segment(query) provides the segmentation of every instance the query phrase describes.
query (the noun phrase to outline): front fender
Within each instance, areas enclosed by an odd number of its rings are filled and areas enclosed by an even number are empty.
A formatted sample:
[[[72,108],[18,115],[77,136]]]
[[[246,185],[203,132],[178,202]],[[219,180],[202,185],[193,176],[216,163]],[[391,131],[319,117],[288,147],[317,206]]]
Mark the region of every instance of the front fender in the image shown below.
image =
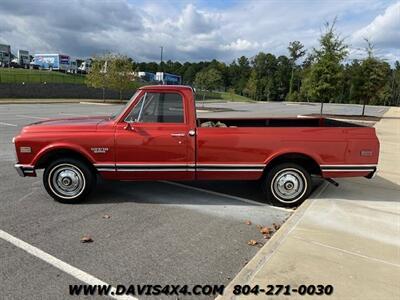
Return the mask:
[[[44,157],[52,152],[54,152],[58,150],[68,150],[76,153],[83,156],[85,158],[90,162],[93,164],[95,161],[94,157],[87,150],[81,146],[76,144],[58,143],[54,143],[56,144],[50,144],[45,147],[38,152],[34,157],[31,163],[31,165],[36,166],[39,161]]]

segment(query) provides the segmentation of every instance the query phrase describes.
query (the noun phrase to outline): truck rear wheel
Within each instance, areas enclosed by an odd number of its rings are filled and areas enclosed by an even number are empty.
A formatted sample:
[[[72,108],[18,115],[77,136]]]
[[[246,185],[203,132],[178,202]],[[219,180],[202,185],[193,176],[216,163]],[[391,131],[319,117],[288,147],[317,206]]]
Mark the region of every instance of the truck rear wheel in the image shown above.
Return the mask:
[[[294,163],[283,163],[272,168],[266,175],[263,182],[263,189],[268,201],[275,205],[285,207],[294,207],[299,205],[310,195],[312,183],[311,182],[311,177],[308,171],[301,166]]]
[[[93,189],[96,183],[96,176],[92,170],[84,163],[79,160],[71,158],[65,158],[61,159],[58,159],[52,162],[45,169],[43,177],[43,182],[46,190],[52,198],[59,202],[71,204],[78,203],[84,200],[90,193]]]

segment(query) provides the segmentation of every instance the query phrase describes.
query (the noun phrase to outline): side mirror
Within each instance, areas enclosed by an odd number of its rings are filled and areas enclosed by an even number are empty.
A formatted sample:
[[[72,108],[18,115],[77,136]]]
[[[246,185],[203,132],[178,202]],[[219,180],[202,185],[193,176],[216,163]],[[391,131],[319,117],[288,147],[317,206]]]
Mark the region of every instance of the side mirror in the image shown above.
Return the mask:
[[[130,131],[135,131],[135,129],[130,122],[128,123],[124,126],[124,129]]]

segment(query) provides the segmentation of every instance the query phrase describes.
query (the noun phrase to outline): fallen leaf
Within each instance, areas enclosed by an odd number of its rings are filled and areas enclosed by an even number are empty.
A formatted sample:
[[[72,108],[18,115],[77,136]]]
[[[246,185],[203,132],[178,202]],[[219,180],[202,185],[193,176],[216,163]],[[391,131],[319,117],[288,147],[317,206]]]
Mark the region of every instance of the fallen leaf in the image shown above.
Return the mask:
[[[246,220],[245,223],[246,225],[250,225],[253,223],[249,220]]]
[[[273,223],[274,229],[277,230],[281,227],[279,226],[281,225]]]
[[[89,243],[93,242],[93,240],[90,236],[84,235],[86,236],[81,237],[80,241],[82,242],[80,243]]]
[[[255,226],[260,230],[264,227],[263,226],[258,224],[258,225]]]
[[[264,239],[270,239],[271,237],[271,236],[266,234],[265,236],[264,234]]]
[[[270,233],[270,229],[266,226],[264,228],[263,226],[260,230],[260,232],[264,235],[266,235]]]
[[[106,214],[106,215],[103,216],[104,219],[110,219],[111,217],[111,216]]]
[[[249,245],[253,246],[257,244],[257,241],[255,240],[250,240],[246,243]]]

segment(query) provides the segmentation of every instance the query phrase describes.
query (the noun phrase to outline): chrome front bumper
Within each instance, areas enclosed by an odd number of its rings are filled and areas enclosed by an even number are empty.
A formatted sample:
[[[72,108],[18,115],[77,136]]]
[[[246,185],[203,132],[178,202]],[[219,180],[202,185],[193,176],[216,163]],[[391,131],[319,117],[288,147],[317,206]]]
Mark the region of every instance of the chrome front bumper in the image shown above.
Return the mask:
[[[22,177],[30,176],[31,177],[36,177],[36,173],[34,168],[35,167],[31,165],[15,164],[14,166],[19,176],[20,175]]]

